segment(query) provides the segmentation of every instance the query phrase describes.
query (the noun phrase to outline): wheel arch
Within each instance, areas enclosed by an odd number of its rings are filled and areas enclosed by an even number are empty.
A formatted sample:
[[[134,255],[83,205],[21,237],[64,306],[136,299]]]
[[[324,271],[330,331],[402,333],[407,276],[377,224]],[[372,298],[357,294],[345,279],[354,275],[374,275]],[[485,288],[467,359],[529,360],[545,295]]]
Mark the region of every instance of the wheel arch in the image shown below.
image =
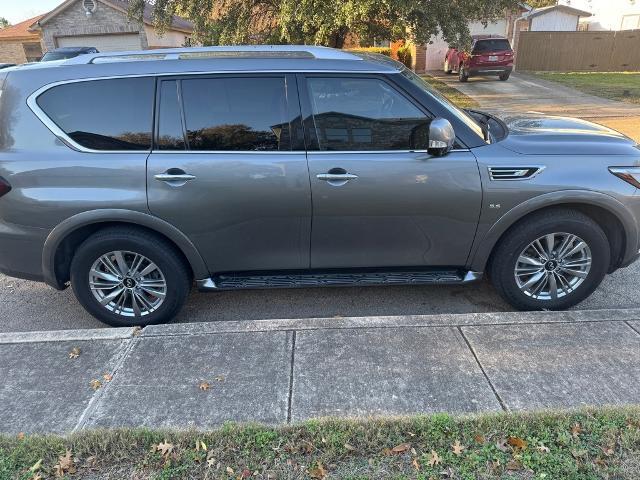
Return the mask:
[[[45,282],[49,285],[59,290],[65,289],[69,280],[69,268],[73,254],[78,245],[95,232],[103,228],[119,225],[135,226],[162,236],[173,244],[183,256],[191,269],[195,279],[207,278],[209,274],[207,266],[196,248],[188,238],[174,226],[156,217],[140,212],[116,209],[105,209],[93,211],[83,212],[67,219],[54,228],[50,233],[45,241],[42,260],[42,269]]]
[[[607,236],[611,250],[611,264],[609,268],[609,273],[620,267],[626,259],[635,253],[633,246],[638,244],[638,227],[633,217],[619,201],[608,195],[597,192],[569,191],[563,191],[541,195],[519,205],[509,211],[496,221],[481,239],[477,241],[470,256],[469,267],[475,271],[485,271],[492,253],[508,231],[516,226],[530,215],[544,210],[564,208],[572,209],[582,212],[598,223]]]

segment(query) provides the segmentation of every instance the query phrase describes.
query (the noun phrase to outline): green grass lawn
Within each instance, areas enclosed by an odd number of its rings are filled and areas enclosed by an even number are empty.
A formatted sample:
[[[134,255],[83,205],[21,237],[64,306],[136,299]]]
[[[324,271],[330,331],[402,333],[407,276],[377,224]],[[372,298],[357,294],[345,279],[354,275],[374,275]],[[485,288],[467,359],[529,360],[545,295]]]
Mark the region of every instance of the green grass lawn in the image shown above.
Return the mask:
[[[427,82],[430,86],[438,91],[449,100],[461,108],[474,108],[480,106],[477,101],[445,83],[428,75],[424,75],[420,77]]]
[[[614,100],[622,101],[631,103],[640,104],[640,72],[593,73],[584,73],[580,72],[570,73],[548,72],[537,72],[531,74],[540,78],[560,83],[586,93]]]
[[[443,414],[394,419],[353,421],[339,420],[312,421],[287,427],[274,427],[229,425],[212,432],[189,432],[136,430],[84,431],[67,437],[47,436],[0,436],[0,479],[34,479],[61,476],[66,478],[163,479],[266,478],[277,479],[329,478],[342,479],[518,479],[581,480],[610,478],[619,480],[640,478],[640,407],[581,410],[567,413],[495,414],[467,417],[455,417]]]

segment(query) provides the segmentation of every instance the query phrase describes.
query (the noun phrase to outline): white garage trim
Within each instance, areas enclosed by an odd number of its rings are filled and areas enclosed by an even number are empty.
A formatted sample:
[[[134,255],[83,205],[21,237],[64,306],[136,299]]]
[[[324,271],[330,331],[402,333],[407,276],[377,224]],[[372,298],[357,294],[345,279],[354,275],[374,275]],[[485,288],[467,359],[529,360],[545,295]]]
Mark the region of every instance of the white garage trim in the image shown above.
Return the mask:
[[[57,37],[56,42],[58,47],[95,47],[101,52],[138,50],[142,49],[140,37],[136,32],[132,34],[118,34],[88,35]]]

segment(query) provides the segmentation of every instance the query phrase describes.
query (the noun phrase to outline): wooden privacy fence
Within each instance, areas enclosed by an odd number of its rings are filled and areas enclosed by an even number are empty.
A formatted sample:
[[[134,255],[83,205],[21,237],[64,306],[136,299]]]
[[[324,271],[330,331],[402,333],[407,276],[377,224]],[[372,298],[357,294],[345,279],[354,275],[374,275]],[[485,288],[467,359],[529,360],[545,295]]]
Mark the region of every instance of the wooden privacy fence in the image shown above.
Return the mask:
[[[640,30],[612,31],[557,32],[521,32],[517,43],[516,62],[516,70],[541,71],[640,71]]]

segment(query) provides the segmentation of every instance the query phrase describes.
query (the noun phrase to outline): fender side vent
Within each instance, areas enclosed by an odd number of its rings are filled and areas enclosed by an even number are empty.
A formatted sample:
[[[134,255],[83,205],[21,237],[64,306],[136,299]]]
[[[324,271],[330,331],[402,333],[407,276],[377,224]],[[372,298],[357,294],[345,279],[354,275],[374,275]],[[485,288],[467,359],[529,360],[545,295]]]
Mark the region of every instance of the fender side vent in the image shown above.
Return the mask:
[[[517,167],[488,167],[490,179],[495,181],[508,180],[522,180],[531,179],[542,171],[546,167],[540,166],[521,166]]]

